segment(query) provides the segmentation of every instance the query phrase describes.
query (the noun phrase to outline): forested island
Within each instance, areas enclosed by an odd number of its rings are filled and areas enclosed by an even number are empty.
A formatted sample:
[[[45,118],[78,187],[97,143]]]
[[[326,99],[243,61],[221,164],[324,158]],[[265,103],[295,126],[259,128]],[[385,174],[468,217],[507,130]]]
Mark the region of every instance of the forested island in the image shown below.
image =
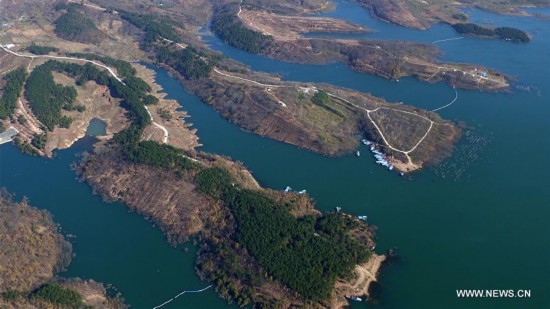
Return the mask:
[[[459,33],[489,38],[497,38],[518,43],[526,43],[530,42],[530,39],[526,32],[515,28],[508,27],[504,27],[490,28],[471,23],[458,23],[451,26]]]

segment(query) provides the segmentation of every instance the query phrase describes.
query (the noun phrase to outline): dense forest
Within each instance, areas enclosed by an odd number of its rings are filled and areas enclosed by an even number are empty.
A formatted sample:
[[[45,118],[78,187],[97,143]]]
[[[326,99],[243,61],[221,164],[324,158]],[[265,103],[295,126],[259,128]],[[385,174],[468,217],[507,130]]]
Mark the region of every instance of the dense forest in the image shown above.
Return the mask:
[[[42,299],[54,304],[62,306],[64,308],[83,308],[83,300],[82,296],[78,293],[74,291],[60,286],[56,284],[47,284],[42,287],[31,294],[31,297]]]
[[[493,37],[497,37],[501,39],[509,40],[515,42],[519,42],[526,43],[530,41],[530,39],[526,32],[515,28],[507,27],[489,28],[481,26],[471,23],[459,23],[452,26],[458,33],[463,34],[469,34],[482,36]]]
[[[52,62],[50,61],[35,68],[30,75],[25,86],[25,95],[35,116],[50,130],[53,130],[55,126],[69,127],[72,121],[71,118],[61,115],[61,109],[66,106],[71,106],[77,97],[77,93],[75,88],[71,86],[63,86],[55,83],[53,78],[52,69]]]
[[[38,55],[45,55],[50,53],[51,52],[55,52],[59,51],[59,49],[55,47],[39,45],[37,45],[34,43],[32,44],[26,48],[26,50],[33,54]]]
[[[269,46],[272,42],[272,37],[263,34],[257,31],[252,30],[245,27],[236,16],[225,11],[221,10],[215,14],[211,25],[212,31],[228,44],[252,53],[258,53]]]
[[[211,168],[200,171],[195,178],[199,190],[215,198],[220,198],[231,210],[237,222],[236,241],[245,246],[249,252],[275,279],[279,280],[308,300],[314,301],[327,299],[334,287],[336,279],[349,273],[355,265],[366,261],[370,255],[369,250],[349,236],[348,232],[356,223],[349,217],[339,214],[329,214],[321,217],[307,216],[296,218],[291,215],[288,206],[276,202],[262,192],[243,189],[236,186],[226,171],[219,168]]]
[[[0,119],[5,119],[11,115],[14,111],[17,105],[17,101],[20,95],[27,77],[27,74],[24,68],[21,67],[7,74],[6,74],[4,78],[5,82],[5,86],[2,90],[2,95],[0,98]]]
[[[211,71],[217,60],[216,56],[209,55],[190,46],[183,49],[173,50],[171,48],[157,44],[154,42],[167,40],[175,42],[179,42],[180,38],[173,26],[173,22],[151,15],[130,13],[122,11],[120,16],[133,25],[144,31],[141,43],[141,48],[148,51],[152,51],[156,56],[156,62],[168,65],[188,79],[196,79],[206,77]]]
[[[202,55],[196,49],[188,45],[185,49],[181,49],[174,51],[170,50],[169,48],[163,47],[158,48],[156,60],[160,63],[166,64],[173,68],[188,79],[196,79],[208,76],[213,67],[215,61],[212,57],[208,62],[204,60],[206,55]]]
[[[55,22],[55,28],[54,30],[55,34],[62,38],[73,41],[85,43],[98,44],[101,42],[105,35],[95,26],[94,22],[77,9],[77,6],[67,6],[66,12],[59,17]]]
[[[155,42],[159,40],[164,40],[164,39],[177,42],[179,41],[179,36],[174,29],[173,22],[156,16],[150,15],[132,13],[123,11],[119,11],[121,18],[127,21],[136,27],[144,31],[144,35],[140,44],[143,49],[148,50],[153,47]]]

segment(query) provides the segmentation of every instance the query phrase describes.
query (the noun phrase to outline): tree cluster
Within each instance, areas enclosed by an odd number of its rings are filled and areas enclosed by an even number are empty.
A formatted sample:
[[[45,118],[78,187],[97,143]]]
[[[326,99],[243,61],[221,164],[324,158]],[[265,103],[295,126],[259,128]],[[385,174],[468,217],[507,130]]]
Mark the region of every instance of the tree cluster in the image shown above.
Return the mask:
[[[74,291],[60,286],[56,284],[47,284],[42,287],[34,292],[33,292],[31,297],[39,298],[60,306],[64,308],[81,308],[83,304],[83,300],[82,296],[78,293]]]
[[[95,44],[99,44],[105,35],[97,28],[92,20],[87,17],[73,6],[68,6],[67,11],[58,18],[55,22],[55,28],[54,30],[55,34],[62,38],[72,41]]]
[[[30,75],[25,86],[25,95],[35,116],[50,130],[53,130],[55,126],[60,125],[64,127],[68,127],[72,121],[69,117],[61,115],[61,109],[65,106],[71,106],[76,99],[77,95],[76,89],[71,86],[65,86],[54,83],[52,71],[52,62],[49,61],[44,64],[35,68]]]
[[[497,37],[501,39],[505,39],[510,40],[514,42],[519,42],[526,43],[530,41],[530,39],[526,32],[515,28],[507,27],[499,27],[494,29],[481,26],[471,23],[459,23],[452,26],[458,33],[465,34],[470,34],[482,36],[493,37]]]
[[[213,32],[219,36],[226,43],[243,50],[253,53],[258,53],[268,47],[272,42],[272,37],[250,29],[246,28],[235,15],[229,14],[226,12],[218,12],[214,17],[211,27]]]
[[[208,76],[213,67],[212,62],[203,60],[205,55],[201,55],[201,53],[191,46],[187,46],[186,48],[174,51],[170,50],[169,48],[163,47],[158,48],[157,53],[157,61],[168,65],[173,68],[181,74],[187,79],[197,79]]]
[[[330,214],[319,217],[308,215],[297,219],[289,213],[289,205],[278,203],[264,193],[240,188],[231,182],[231,178],[224,169],[210,168],[198,173],[195,179],[199,190],[215,198],[221,198],[232,211],[237,223],[236,241],[245,246],[248,251],[270,275],[301,295],[306,299],[316,301],[328,298],[334,287],[336,279],[349,273],[356,264],[366,261],[370,255],[369,250],[350,237],[348,232],[355,225],[353,220],[341,214]]]
[[[59,49],[55,47],[47,46],[37,45],[34,43],[29,46],[25,49],[29,52],[36,55],[46,55],[50,53],[51,52],[55,52],[59,51]]]
[[[5,119],[11,115],[14,111],[17,105],[17,101],[20,95],[27,77],[27,74],[24,68],[21,67],[5,75],[4,79],[6,83],[1,97],[0,98],[0,119]]]
[[[173,41],[179,41],[179,36],[176,32],[173,26],[173,22],[156,16],[144,14],[140,14],[123,11],[119,11],[120,17],[140,29],[144,31],[144,36],[143,36],[140,44],[142,48],[147,50],[153,47],[156,41],[165,39]]]

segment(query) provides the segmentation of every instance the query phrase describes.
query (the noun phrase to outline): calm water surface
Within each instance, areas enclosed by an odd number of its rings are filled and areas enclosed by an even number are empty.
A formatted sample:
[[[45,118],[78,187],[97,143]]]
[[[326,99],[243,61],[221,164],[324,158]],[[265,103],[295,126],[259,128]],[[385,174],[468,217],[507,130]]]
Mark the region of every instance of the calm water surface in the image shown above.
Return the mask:
[[[442,164],[407,177],[401,177],[377,166],[369,155],[328,158],[245,132],[224,120],[210,108],[188,93],[163,70],[157,68],[157,80],[172,99],[177,99],[188,112],[203,144],[202,150],[228,155],[243,162],[264,186],[281,189],[288,185],[296,189],[307,189],[322,210],[331,210],[338,206],[353,214],[368,215],[370,223],[378,226],[378,252],[397,246],[403,260],[383,269],[380,280],[382,287],[378,304],[353,304],[353,308],[544,308],[550,306],[550,244],[550,191],[547,184],[550,167],[550,98],[548,90],[550,69],[550,22],[541,19],[501,16],[479,11],[468,11],[474,21],[489,24],[514,26],[528,31],[534,38],[531,43],[522,45],[501,41],[468,38],[438,44],[445,54],[443,60],[480,63],[494,67],[516,77],[518,85],[529,86],[530,91],[515,90],[508,94],[494,94],[459,90],[459,100],[449,108],[441,111],[442,117],[465,122],[470,128],[458,145],[454,156]],[[57,152],[56,158],[49,160],[20,155],[11,144],[0,147],[0,185],[20,196],[28,196],[34,205],[52,212],[65,231],[76,236],[74,249],[77,256],[64,276],[78,276],[114,284],[134,308],[151,308],[183,290],[201,288],[209,284],[199,281],[193,272],[194,251],[189,244],[189,252],[167,246],[161,233],[138,215],[129,213],[120,203],[104,204],[85,184],[76,182],[68,164],[77,160],[74,154],[90,149],[93,139],[85,138],[70,149]],[[326,82],[375,94],[391,101],[401,101],[425,108],[435,108],[448,102],[455,96],[451,88],[442,83],[433,85],[406,78],[397,83],[351,71],[341,64],[315,66],[283,63],[237,50],[210,36],[206,38],[213,48],[258,70],[278,73],[287,80]],[[457,36],[452,29],[440,24],[427,31],[408,30],[371,18],[368,12],[349,3],[337,1],[338,9],[326,15],[340,16],[379,31],[371,37],[397,39],[412,39],[427,42]],[[457,299],[455,289],[532,289],[531,299]],[[186,294],[164,308],[222,308],[227,306],[210,290],[201,294]]]

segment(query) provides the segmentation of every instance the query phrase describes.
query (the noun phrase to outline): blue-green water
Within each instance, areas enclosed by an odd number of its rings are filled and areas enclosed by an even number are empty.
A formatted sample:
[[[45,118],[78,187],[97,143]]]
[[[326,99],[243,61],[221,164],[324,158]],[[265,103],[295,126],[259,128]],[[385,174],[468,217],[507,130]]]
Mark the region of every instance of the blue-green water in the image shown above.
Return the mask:
[[[281,189],[288,185],[297,189],[307,189],[317,202],[318,209],[330,210],[338,206],[351,213],[368,215],[370,222],[378,227],[378,251],[397,246],[403,260],[383,269],[380,280],[382,287],[379,304],[356,304],[352,307],[406,308],[545,308],[550,306],[550,247],[547,240],[550,235],[550,192],[547,179],[550,168],[550,95],[549,91],[550,33],[549,22],[541,19],[500,16],[479,11],[471,11],[474,21],[497,21],[526,30],[534,36],[534,40],[526,45],[490,40],[466,39],[441,43],[445,60],[471,62],[492,66],[517,77],[518,84],[532,86],[532,92],[516,90],[509,94],[494,94],[459,90],[459,100],[449,108],[441,111],[443,117],[466,122],[473,131],[460,142],[455,155],[440,166],[424,170],[406,179],[377,166],[369,156],[328,158],[244,132],[219,117],[212,109],[184,91],[182,87],[163,70],[157,69],[157,79],[171,98],[177,99],[189,113],[204,146],[202,150],[228,155],[243,162],[264,186]],[[183,290],[200,288],[209,284],[198,281],[192,270],[193,252],[185,253],[166,244],[161,233],[138,215],[128,213],[121,204],[103,204],[86,185],[75,181],[68,163],[75,161],[75,154],[89,148],[92,142],[88,137],[69,150],[59,151],[55,159],[49,160],[20,155],[13,146],[0,146],[0,185],[17,194],[29,196],[35,206],[50,210],[66,232],[77,236],[74,250],[77,255],[65,275],[86,277],[114,284],[135,308],[151,308]],[[351,71],[341,64],[314,66],[284,63],[236,50],[209,36],[209,41],[214,48],[256,69],[278,73],[288,80],[327,82],[372,93],[392,101],[400,101],[426,108],[432,108],[445,104],[454,97],[454,91],[444,84],[430,85],[408,78],[397,83]],[[380,25],[376,35],[382,38],[400,38],[410,32],[417,40],[427,42],[454,36],[450,28],[438,26],[425,32],[401,28],[372,19],[366,11],[358,8],[342,16]],[[531,299],[458,299],[455,289],[532,289]],[[210,291],[200,294],[186,294],[164,308],[218,308],[227,306]],[[338,15],[347,2],[339,2]]]
[[[88,136],[102,136],[106,134],[106,123],[103,121],[97,118],[93,118],[90,122],[87,129],[86,134]]]

